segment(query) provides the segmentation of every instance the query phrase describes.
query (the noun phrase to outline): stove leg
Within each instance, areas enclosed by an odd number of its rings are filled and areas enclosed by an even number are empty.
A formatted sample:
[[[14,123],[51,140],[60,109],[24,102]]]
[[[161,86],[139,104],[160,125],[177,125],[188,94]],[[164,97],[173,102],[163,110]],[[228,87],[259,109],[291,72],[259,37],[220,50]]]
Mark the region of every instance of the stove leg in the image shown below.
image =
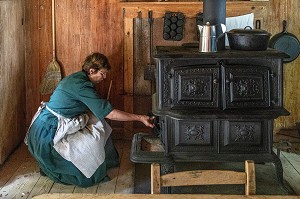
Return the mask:
[[[273,161],[275,168],[278,182],[280,186],[284,191],[288,193],[289,192],[285,185],[284,186],[283,177],[283,169],[282,164],[280,159],[276,154],[272,152],[273,158],[274,156],[274,161]]]

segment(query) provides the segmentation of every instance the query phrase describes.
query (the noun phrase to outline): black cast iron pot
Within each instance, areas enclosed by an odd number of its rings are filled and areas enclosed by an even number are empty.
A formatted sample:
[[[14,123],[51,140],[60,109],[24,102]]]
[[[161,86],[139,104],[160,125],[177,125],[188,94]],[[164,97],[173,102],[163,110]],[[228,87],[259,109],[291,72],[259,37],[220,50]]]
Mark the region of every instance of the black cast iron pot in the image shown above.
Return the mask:
[[[233,29],[228,32],[226,32],[227,35],[230,48],[234,50],[257,51],[263,51],[267,49],[269,41],[271,34],[266,31],[259,29],[253,29],[249,26],[248,26],[243,29]]]

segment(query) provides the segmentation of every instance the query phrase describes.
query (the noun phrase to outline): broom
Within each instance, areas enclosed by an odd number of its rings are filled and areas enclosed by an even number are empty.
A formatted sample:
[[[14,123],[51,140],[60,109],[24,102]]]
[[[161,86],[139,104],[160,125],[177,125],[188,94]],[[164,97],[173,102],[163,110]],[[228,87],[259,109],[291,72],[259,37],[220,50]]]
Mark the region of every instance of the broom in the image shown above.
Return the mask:
[[[110,83],[107,96],[107,100],[109,100],[111,91],[112,84],[112,80],[111,79]]]
[[[62,77],[61,78],[61,73],[60,66],[56,59],[56,55],[55,36],[55,0],[52,0],[52,35],[53,57],[52,61],[48,64],[44,77],[42,80],[40,87],[40,93],[43,95],[50,94],[53,92],[60,81]]]

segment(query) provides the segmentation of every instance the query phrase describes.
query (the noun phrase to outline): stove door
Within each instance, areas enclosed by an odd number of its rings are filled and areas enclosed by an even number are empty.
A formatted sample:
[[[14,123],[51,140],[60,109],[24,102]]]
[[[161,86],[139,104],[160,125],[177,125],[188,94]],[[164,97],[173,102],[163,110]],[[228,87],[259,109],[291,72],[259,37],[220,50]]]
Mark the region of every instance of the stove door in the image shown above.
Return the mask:
[[[223,73],[223,92],[223,109],[232,108],[256,108],[260,107],[265,108],[270,107],[270,71],[268,67],[262,66],[226,66],[222,67]]]
[[[211,120],[196,118],[198,119],[183,119],[180,117],[176,118],[167,116],[166,119],[167,128],[166,129],[167,131],[165,136],[163,142],[168,144],[165,145],[167,153],[178,155],[179,154],[183,154],[188,153],[189,158],[194,155],[197,155],[211,153],[217,153],[218,141],[218,135],[217,137],[218,130],[217,123]]]
[[[179,67],[173,67],[173,77],[171,83],[171,93],[172,99],[171,108],[204,108],[214,108],[218,107],[219,80],[219,67],[210,65],[203,65],[199,66]]]
[[[243,154],[248,153],[255,153],[253,154],[261,153],[265,153],[271,151],[271,146],[268,140],[268,132],[272,134],[272,126],[273,124],[271,120],[251,119],[244,119],[242,120],[238,119],[229,120],[221,121],[220,126],[220,153],[239,153]]]

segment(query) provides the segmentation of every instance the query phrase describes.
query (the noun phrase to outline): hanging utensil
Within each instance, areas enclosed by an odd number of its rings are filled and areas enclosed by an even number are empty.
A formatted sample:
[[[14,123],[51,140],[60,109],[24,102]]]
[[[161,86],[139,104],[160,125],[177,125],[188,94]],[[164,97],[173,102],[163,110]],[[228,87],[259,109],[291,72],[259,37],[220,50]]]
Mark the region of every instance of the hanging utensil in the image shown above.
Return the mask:
[[[298,38],[294,35],[290,33],[288,33],[286,29],[287,24],[287,20],[283,20],[283,30],[282,32],[277,34],[272,37],[269,43],[269,47],[272,48],[276,49],[289,55],[289,57],[288,58],[284,58],[283,61],[285,63],[291,62],[296,59],[299,55],[300,51],[300,44]]]
[[[107,95],[107,98],[105,99],[109,100],[110,99],[110,95],[112,86],[112,81],[111,79],[110,83]]]
[[[61,71],[60,66],[56,59],[56,48],[55,44],[56,40],[55,35],[55,0],[52,0],[52,48],[53,46],[52,53],[53,57],[51,62],[48,65],[46,69],[46,72],[40,86],[40,93],[43,95],[50,94],[53,92],[60,81],[61,79]]]
[[[155,80],[154,69],[155,71],[155,65],[153,57],[153,51],[152,53],[153,47],[153,18],[152,14],[153,14],[151,10],[148,12],[148,16],[149,30],[149,44],[149,54],[150,64],[147,65],[144,71],[144,79],[147,80]]]

